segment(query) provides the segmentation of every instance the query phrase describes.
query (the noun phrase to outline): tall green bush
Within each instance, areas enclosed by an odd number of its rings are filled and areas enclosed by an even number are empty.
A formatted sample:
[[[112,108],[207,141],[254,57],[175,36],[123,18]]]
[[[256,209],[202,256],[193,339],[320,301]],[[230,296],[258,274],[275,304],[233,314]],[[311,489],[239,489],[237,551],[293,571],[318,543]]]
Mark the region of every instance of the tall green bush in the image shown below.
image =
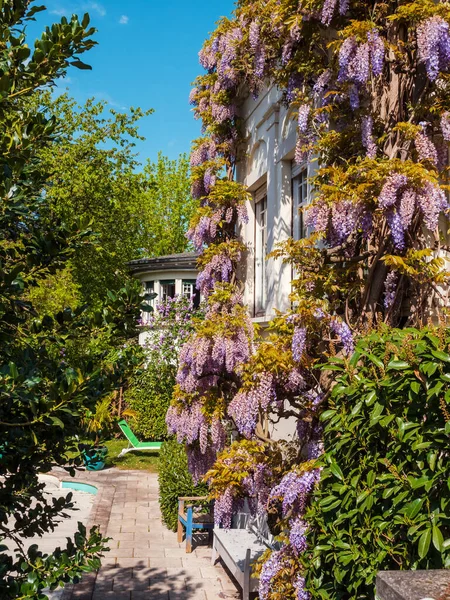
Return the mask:
[[[361,340],[351,361],[334,357],[325,368],[335,370],[337,383],[333,389],[328,410],[323,415],[325,452],[320,485],[307,516],[310,527],[309,552],[303,556],[307,565],[307,587],[321,598],[373,598],[375,578],[378,571],[388,569],[437,569],[450,567],[450,335],[450,329],[390,330],[386,328]]]
[[[159,459],[159,502],[163,520],[166,525],[170,530],[175,531],[177,527],[178,501],[178,496],[202,496],[207,494],[207,485],[202,483],[195,486],[191,475],[188,470],[187,454],[184,445],[177,442],[176,439],[170,439],[162,444]]]
[[[165,417],[171,398],[175,381],[173,367],[167,363],[161,362],[150,362],[143,371],[133,377],[129,387],[124,396],[126,402],[135,415],[135,422],[133,427],[140,438],[150,441],[159,441],[167,438],[167,429],[165,421]]]

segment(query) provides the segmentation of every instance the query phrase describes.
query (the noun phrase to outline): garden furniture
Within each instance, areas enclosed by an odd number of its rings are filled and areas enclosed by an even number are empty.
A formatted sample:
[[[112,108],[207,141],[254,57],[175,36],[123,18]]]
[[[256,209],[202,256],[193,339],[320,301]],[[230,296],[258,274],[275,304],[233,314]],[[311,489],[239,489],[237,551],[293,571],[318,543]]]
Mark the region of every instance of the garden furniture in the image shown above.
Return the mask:
[[[247,518],[244,522],[246,528],[236,529],[230,529],[214,528],[213,536],[212,566],[219,556],[241,587],[243,600],[249,600],[250,593],[257,592],[259,585],[258,579],[252,577],[252,565],[267,549],[273,548],[272,537],[269,532],[266,523],[258,523]],[[242,513],[239,519],[242,526]]]
[[[178,502],[178,525],[177,529],[178,543],[183,542],[183,528],[185,528],[186,536],[186,553],[192,553],[192,538],[194,530],[199,530],[208,531],[210,535],[214,527],[214,523],[210,512],[206,513],[200,513],[195,511],[195,507],[200,504],[204,504],[208,502],[208,496],[201,497],[179,497]],[[190,503],[185,505],[186,501]]]
[[[124,418],[118,422],[118,424],[121,430],[127,439],[129,443],[128,447],[123,449],[118,456],[119,458],[123,456],[129,452],[142,450],[145,451],[157,451],[161,449],[162,442],[158,441],[154,442],[140,442],[135,435]]]

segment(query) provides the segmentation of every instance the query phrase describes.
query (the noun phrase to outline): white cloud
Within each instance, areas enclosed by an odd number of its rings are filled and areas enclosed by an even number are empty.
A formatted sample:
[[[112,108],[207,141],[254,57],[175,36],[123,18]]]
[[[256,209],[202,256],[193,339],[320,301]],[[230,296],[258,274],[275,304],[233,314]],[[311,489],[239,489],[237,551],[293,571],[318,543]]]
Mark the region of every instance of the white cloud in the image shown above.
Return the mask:
[[[67,15],[67,10],[63,8],[56,8],[51,10],[50,9],[50,14],[53,14],[59,16],[63,16]]]
[[[65,16],[70,17],[71,14],[76,14],[78,13],[81,17],[80,13],[84,12],[88,12],[95,13],[99,16],[102,17],[106,16],[106,10],[104,6],[98,2],[85,2],[81,3],[77,2],[70,2],[64,5],[58,4],[52,9],[51,8],[50,13],[60,16]]]
[[[119,23],[123,25],[127,25],[129,21],[129,17],[126,15],[122,15],[119,20]]]
[[[103,17],[106,16],[106,10],[102,4],[95,2],[89,2],[84,5],[84,6],[86,10],[88,10],[96,12],[99,16]]]

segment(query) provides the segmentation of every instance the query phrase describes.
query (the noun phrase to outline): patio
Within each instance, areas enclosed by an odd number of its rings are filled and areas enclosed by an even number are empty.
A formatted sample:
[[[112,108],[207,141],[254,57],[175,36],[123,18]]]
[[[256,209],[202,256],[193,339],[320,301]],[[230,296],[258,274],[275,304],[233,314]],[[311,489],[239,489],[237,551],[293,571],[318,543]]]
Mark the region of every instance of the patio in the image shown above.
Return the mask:
[[[211,547],[197,546],[191,554],[186,554],[184,544],[178,544],[176,533],[167,530],[162,523],[158,503],[158,487],[157,474],[140,471],[126,471],[115,469],[108,469],[100,472],[79,472],[76,478],[98,487],[88,526],[98,524],[105,535],[111,538],[109,544],[110,550],[105,554],[100,571],[86,576],[81,583],[64,590],[63,600],[191,600],[236,599],[240,597],[240,593],[220,564],[211,567]],[[56,469],[53,473],[62,478],[64,472]]]

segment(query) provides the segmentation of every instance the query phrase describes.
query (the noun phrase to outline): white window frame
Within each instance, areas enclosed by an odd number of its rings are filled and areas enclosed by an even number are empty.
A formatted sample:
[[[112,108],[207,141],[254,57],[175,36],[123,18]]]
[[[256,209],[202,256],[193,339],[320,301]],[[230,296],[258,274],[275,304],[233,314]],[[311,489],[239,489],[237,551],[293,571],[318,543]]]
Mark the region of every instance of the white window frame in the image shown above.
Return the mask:
[[[195,282],[194,282],[190,280],[182,280],[182,288],[181,295],[190,299],[195,295]]]
[[[307,237],[308,233],[304,223],[304,209],[310,202],[310,187],[308,179],[308,168],[306,164],[302,165],[293,165],[292,170],[292,196],[293,200],[292,205],[292,239],[297,240]]]
[[[155,298],[150,300],[146,300],[145,296],[150,293],[155,293],[155,281],[151,280],[151,281],[143,281],[144,291],[144,303],[150,306],[155,310]],[[142,324],[147,325],[150,321],[152,313],[150,312],[142,311],[141,320],[142,318]]]
[[[268,235],[267,226],[267,212],[268,206],[267,187],[263,185],[254,195],[255,216],[254,247],[254,317],[263,316],[266,314],[267,300],[267,240]]]
[[[170,280],[160,280],[160,301],[164,301],[169,297],[173,298],[176,294],[176,281],[172,279]],[[165,290],[167,286],[173,286],[174,294],[170,296],[169,295],[169,294],[165,292]]]

